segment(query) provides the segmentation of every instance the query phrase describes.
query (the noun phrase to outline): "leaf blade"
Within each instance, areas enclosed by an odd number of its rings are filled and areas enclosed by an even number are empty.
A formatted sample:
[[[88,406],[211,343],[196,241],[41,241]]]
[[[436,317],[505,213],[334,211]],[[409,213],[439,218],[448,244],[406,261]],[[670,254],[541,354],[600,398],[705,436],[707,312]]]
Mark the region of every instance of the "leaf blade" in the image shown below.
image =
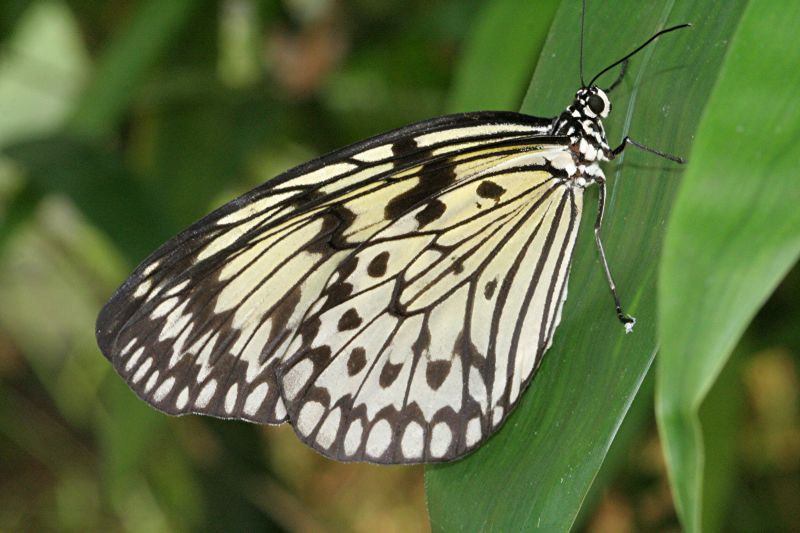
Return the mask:
[[[504,0],[499,2],[486,3],[479,14],[455,73],[454,85],[447,101],[448,112],[460,112],[478,109],[517,109],[523,94],[522,89],[529,79],[543,46],[560,0],[549,0],[538,2],[535,14],[529,9],[529,3],[525,0]],[[485,80],[496,81],[489,91]],[[498,56],[496,50],[513,51]]]
[[[661,270],[660,335],[663,340],[657,391],[657,412],[677,507],[688,530],[699,531],[706,519],[702,501],[704,476],[704,443],[698,410],[749,321],[800,253],[800,218],[795,207],[800,203],[800,190],[796,178],[800,111],[792,94],[800,79],[794,66],[799,58],[792,43],[791,23],[800,13],[793,3],[751,0],[737,31],[698,134],[691,164],[670,221]]]

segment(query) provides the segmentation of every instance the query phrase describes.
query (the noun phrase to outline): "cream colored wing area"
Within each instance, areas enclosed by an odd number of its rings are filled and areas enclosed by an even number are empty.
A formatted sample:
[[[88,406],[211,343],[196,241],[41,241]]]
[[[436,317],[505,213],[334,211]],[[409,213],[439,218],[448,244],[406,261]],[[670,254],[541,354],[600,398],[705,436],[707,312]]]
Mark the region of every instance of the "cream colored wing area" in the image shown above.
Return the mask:
[[[317,303],[331,277],[350,278],[348,257],[367,240],[393,222],[402,219],[424,201],[524,152],[541,152],[538,137],[550,127],[548,121],[515,114],[482,113],[444,117],[391,132],[305,164],[223,206],[170,241],[145,260],[111,298],[98,317],[96,335],[101,350],[138,396],[157,408],[171,414],[197,413],[264,423],[281,423],[288,417],[278,381],[281,360],[310,306]],[[418,213],[418,230],[436,213]],[[380,268],[380,256],[365,274],[369,280]],[[400,257],[407,249],[386,244],[385,249]],[[345,282],[325,293],[344,295]]]
[[[287,353],[281,372],[281,383],[290,418],[299,436],[309,445],[338,460],[397,463],[449,461],[472,450],[492,434],[509,413],[553,336],[565,292],[569,265],[580,215],[581,192],[553,173],[548,161],[565,153],[557,146],[549,153],[527,154],[481,171],[429,199],[378,232],[339,265],[320,298],[311,307]]]
[[[163,411],[174,414],[189,412],[203,413],[276,424],[285,419],[285,409],[276,386],[275,369],[279,354],[283,352],[308,305],[317,297],[325,282],[346,252],[327,249],[326,239],[336,223],[323,216],[286,224],[257,239],[244,243],[224,261],[212,265],[200,264],[176,277],[158,293],[152,294],[119,335],[117,342],[122,346],[116,361],[117,368],[137,394]]]
[[[583,189],[575,188],[564,194],[551,217],[545,219],[540,232],[542,239],[538,244],[535,239],[525,254],[521,267],[511,283],[508,297],[502,306],[499,319],[494,353],[495,361],[508,361],[506,371],[502,374],[496,367],[492,398],[492,425],[496,426],[510,411],[529,382],[543,355],[551,345],[553,336],[561,317],[561,309],[566,297],[568,277],[581,214]],[[542,252],[533,252],[540,244]]]

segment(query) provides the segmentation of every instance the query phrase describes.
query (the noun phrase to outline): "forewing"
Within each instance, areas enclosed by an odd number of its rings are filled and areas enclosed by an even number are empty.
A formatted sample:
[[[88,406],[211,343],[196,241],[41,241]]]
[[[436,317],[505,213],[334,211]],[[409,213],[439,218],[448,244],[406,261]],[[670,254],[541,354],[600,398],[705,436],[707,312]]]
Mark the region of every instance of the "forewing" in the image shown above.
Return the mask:
[[[337,460],[400,463],[448,461],[468,453],[489,437],[509,414],[549,346],[559,321],[582,204],[582,188],[572,188],[566,171],[573,159],[566,146],[552,145],[522,153],[471,176],[434,195],[375,234],[338,266],[319,299],[310,307],[279,371],[283,394],[293,426],[306,444]]]
[[[444,117],[398,130],[350,147],[297,168],[230,202],[164,245],[140,265],[105,306],[97,321],[97,340],[103,352],[138,395],[157,408],[170,414],[197,413],[269,423],[283,422],[287,415],[277,387],[275,369],[309,304],[317,298],[334,268],[367,238],[429,196],[447,188],[466,175],[526,148],[550,123],[514,113],[479,113]]]

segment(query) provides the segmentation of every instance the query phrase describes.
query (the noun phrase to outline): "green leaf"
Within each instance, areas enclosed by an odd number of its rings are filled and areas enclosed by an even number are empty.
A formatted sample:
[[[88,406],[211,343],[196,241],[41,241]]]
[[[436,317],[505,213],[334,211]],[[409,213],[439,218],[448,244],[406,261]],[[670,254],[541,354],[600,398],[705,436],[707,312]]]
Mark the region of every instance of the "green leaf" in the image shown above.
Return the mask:
[[[181,29],[194,9],[203,9],[190,0],[174,0],[167,2],[156,0],[148,0],[139,5],[129,27],[112,41],[101,57],[93,81],[84,93],[74,113],[70,126],[73,132],[88,136],[101,136],[109,132],[129,105],[131,98],[152,66],[163,54],[163,50],[177,31]]]
[[[585,193],[586,213],[576,249],[562,323],[533,383],[502,430],[476,453],[460,462],[428,469],[427,478],[430,516],[434,530],[563,531],[571,528],[656,352],[656,276],[665,223],[683,168],[653,155],[630,147],[617,161],[605,167],[610,186],[603,234],[606,250],[625,307],[639,319],[634,333],[626,336],[616,317],[591,234],[597,192],[590,190]],[[587,79],[667,25],[692,22],[696,28],[667,35],[635,57],[621,86],[611,95],[615,108],[605,126],[612,144],[628,134],[640,142],[673,153],[688,155],[699,117],[706,104],[724,54],[726,40],[731,37],[745,2],[695,2],[679,0],[660,4],[623,0],[590,6],[587,13],[585,66]],[[580,3],[568,1],[558,10],[522,111],[541,116],[554,116],[567,106],[580,83],[578,70]],[[598,80],[602,88],[614,81],[615,71]]]
[[[660,280],[660,334],[663,344],[657,392],[657,411],[677,507],[687,531],[699,531],[709,524],[709,511],[703,503],[708,494],[704,483],[716,472],[709,472],[704,439],[699,409],[748,323],[800,254],[800,182],[796,171],[800,162],[800,106],[797,99],[799,53],[794,29],[800,16],[800,5],[791,1],[751,0],[738,28],[698,132],[691,165],[682,186],[669,225]]]
[[[534,11],[527,0],[505,0],[484,4],[477,17],[455,73],[454,85],[446,107],[450,112],[460,112],[478,109],[515,109],[519,106],[523,93],[540,53],[560,0],[539,1]],[[493,80],[491,90],[487,90],[486,80]],[[498,50],[509,51],[498,55]]]
[[[706,396],[698,412],[703,432],[702,438],[707,447],[715,452],[705,458],[705,473],[702,498],[703,506],[703,531],[711,532],[720,530],[722,525],[731,520],[727,518],[728,508],[728,499],[732,494],[737,474],[735,466],[736,453],[739,448],[739,438],[742,408],[746,397],[740,374],[742,367],[742,353],[732,355],[724,367]]]
[[[41,200],[42,194],[35,188],[25,184],[12,196],[8,206],[0,218],[0,258],[6,250],[10,239],[17,231],[33,218],[36,208]]]
[[[4,146],[18,141],[52,133],[58,129],[72,110],[83,87],[90,64],[89,59],[83,45],[79,23],[68,8],[60,2],[31,2],[18,23],[0,55],[0,115],[3,119],[0,123],[0,145]]]
[[[5,153],[18,165],[30,183],[31,194],[42,196],[49,193],[66,194],[94,224],[104,229],[134,263],[142,259],[160,243],[170,236],[172,227],[157,195],[146,190],[126,168],[120,154],[92,144],[80,142],[66,137],[56,136],[17,144],[6,149]]]

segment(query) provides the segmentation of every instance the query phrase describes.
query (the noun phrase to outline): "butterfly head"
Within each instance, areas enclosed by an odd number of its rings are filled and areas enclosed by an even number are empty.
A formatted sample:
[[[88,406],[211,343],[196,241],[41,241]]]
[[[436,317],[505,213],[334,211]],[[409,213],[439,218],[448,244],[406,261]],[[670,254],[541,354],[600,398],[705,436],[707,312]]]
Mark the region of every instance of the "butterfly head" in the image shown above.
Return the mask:
[[[606,92],[594,85],[578,89],[574,100],[560,116],[554,125],[553,135],[569,137],[571,147],[579,161],[588,163],[600,160],[607,160],[610,149],[607,142],[602,122],[609,115],[612,106]]]
[[[581,88],[576,94],[574,106],[582,112],[586,116],[591,119],[605,119],[611,111],[611,103],[607,95],[603,90],[596,86],[592,86],[585,88]]]

